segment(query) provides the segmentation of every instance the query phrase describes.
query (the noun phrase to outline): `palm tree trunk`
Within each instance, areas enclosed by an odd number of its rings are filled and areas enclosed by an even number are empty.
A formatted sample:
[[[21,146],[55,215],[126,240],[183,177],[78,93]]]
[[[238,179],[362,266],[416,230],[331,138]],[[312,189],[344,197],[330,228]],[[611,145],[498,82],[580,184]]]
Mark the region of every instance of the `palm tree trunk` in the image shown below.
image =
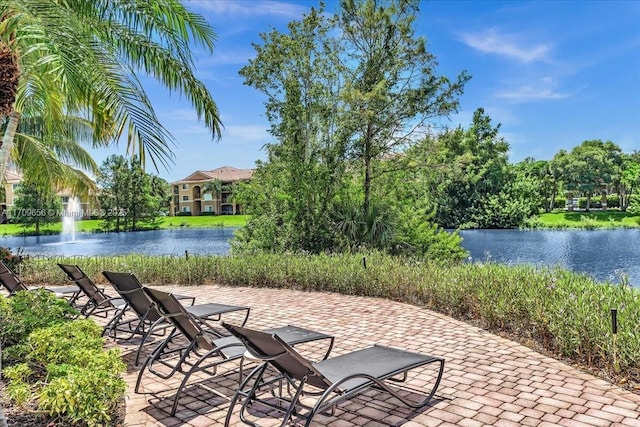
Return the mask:
[[[10,153],[13,146],[14,141],[20,117],[20,113],[14,110],[9,115],[9,119],[2,141],[0,148],[0,180],[2,180],[6,171],[7,166],[10,158]]]

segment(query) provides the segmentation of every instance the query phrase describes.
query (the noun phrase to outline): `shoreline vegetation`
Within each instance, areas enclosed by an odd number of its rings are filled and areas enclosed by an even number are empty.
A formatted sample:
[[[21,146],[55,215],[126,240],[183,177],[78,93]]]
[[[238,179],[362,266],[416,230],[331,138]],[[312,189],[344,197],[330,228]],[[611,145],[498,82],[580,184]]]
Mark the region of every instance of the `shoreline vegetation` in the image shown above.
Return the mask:
[[[154,285],[179,284],[190,286],[213,284],[234,287],[258,287],[281,288],[385,298],[430,309],[483,328],[575,366],[636,393],[640,393],[640,335],[636,333],[637,321],[640,317],[640,290],[626,284],[599,283],[585,275],[555,268],[536,268],[532,266],[508,266],[490,263],[474,264],[445,264],[391,256],[376,252],[350,254],[314,255],[290,254],[267,254],[220,256],[153,256],[135,255],[68,258],[60,257],[27,260],[19,266],[19,272],[26,282],[35,285],[56,285],[65,283],[65,279],[56,266],[57,261],[77,264],[98,283],[104,282],[100,272],[105,270],[134,272],[142,282]],[[617,332],[612,331],[612,309],[617,310]]]
[[[156,227],[138,231],[147,231],[157,229],[203,228],[240,227],[244,226],[249,219],[249,215],[220,215],[216,216],[168,216],[160,217]],[[26,228],[19,224],[0,224],[0,236],[11,236],[34,235],[34,227]],[[75,221],[75,227],[76,233],[95,233],[103,232],[101,228],[102,220],[94,219],[88,219]],[[62,222],[57,223],[41,229],[41,234],[62,234]]]
[[[592,210],[588,212],[580,210],[571,212],[562,210],[541,214],[526,221],[521,228],[526,229],[596,229],[619,228],[640,228],[640,215],[616,210]],[[169,216],[161,217],[155,227],[150,229],[210,228],[225,227],[241,227],[245,225],[250,217],[249,215],[220,215],[218,216]],[[34,227],[25,228],[19,224],[0,224],[0,236],[34,235]],[[93,219],[75,221],[76,233],[90,233],[101,232],[101,220]],[[41,234],[62,234],[62,221],[41,229]]]

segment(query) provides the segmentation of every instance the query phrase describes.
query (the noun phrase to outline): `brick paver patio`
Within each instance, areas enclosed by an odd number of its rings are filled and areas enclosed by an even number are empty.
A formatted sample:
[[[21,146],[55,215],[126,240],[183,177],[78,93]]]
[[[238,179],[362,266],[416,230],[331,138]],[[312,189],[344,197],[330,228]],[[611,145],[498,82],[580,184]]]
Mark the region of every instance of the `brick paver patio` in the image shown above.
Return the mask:
[[[336,427],[363,426],[504,426],[640,426],[640,395],[626,391],[516,343],[423,308],[380,299],[288,290],[201,286],[197,287],[166,287],[162,289],[197,296],[197,303],[214,302],[251,306],[248,327],[263,328],[292,324],[335,335],[335,345],[331,355],[337,355],[377,343],[444,357],[446,361],[444,376],[435,398],[427,407],[414,411],[406,408],[383,392],[374,390],[341,405],[333,416],[323,415],[315,418],[314,424]],[[133,390],[139,368],[134,367],[135,343],[119,342],[129,366],[126,378],[128,384],[126,425],[130,427],[149,426],[189,426],[198,427],[222,425],[229,405],[228,399],[237,387],[238,361],[222,365],[216,376],[194,375],[182,395],[175,418],[169,415],[174,392],[183,376],[178,374],[170,380],[162,380],[147,372],[143,378],[141,394],[135,394]],[[274,414],[261,413],[257,405],[249,411],[261,426],[280,425]],[[408,393],[428,383],[434,371],[426,369],[410,379]],[[307,355],[321,357],[323,351],[312,346],[300,349]],[[232,425],[240,425],[236,408]],[[233,323],[233,313],[224,318]]]

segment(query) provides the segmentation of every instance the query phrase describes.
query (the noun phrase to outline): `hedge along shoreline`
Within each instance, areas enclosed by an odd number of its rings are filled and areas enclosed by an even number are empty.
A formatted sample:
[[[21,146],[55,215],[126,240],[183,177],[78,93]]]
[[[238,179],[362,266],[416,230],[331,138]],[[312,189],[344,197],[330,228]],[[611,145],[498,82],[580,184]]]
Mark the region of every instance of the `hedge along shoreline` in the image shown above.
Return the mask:
[[[267,254],[232,256],[150,256],[136,255],[65,258],[29,259],[18,268],[27,284],[62,284],[65,279],[56,262],[76,263],[98,283],[105,283],[100,271],[107,270],[133,272],[142,282],[156,285],[175,284],[188,285],[215,284],[235,286],[281,288],[380,297],[422,306],[480,326],[495,332],[503,332],[527,345],[535,345],[601,372],[604,377],[635,390],[640,389],[640,335],[636,331],[640,321],[640,289],[633,288],[623,279],[621,284],[599,283],[587,276],[556,268],[536,268],[529,266],[507,266],[494,263],[449,265],[388,256],[378,253],[329,255]],[[612,332],[611,309],[617,310],[617,335]]]

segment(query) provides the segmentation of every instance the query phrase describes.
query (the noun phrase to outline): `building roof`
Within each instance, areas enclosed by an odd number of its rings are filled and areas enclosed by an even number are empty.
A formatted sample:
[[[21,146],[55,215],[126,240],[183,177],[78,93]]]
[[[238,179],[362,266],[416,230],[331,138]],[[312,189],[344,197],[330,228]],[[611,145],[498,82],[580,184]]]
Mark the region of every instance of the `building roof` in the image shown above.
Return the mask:
[[[12,184],[14,183],[18,183],[22,181],[23,177],[18,171],[14,171],[6,170],[5,173],[4,178],[4,182]]]
[[[219,180],[222,182],[230,182],[241,181],[250,179],[255,169],[240,169],[228,166],[224,166],[219,168],[207,171],[199,170],[195,172],[183,179],[173,182],[172,184],[184,183],[207,182],[214,180]]]

